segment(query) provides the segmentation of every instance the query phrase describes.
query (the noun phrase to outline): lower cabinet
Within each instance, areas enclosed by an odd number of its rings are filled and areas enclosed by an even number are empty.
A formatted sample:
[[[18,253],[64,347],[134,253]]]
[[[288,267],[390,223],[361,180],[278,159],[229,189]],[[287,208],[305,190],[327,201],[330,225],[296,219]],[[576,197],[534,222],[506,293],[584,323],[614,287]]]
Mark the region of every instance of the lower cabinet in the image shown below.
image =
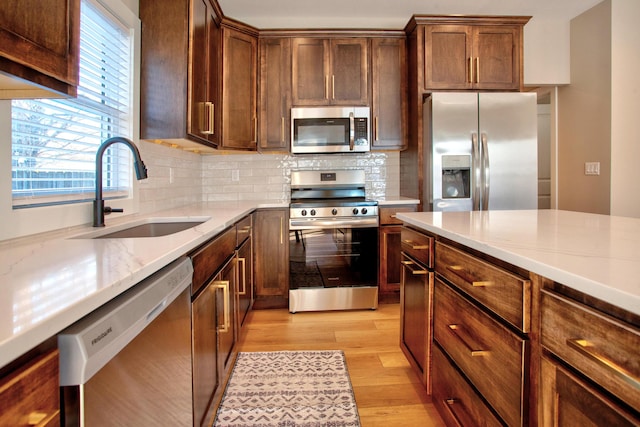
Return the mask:
[[[43,354],[39,354],[15,369],[5,377],[0,378],[0,426],[22,426],[35,425],[43,427],[60,425],[59,357],[58,349],[53,349]]]
[[[400,345],[403,352],[411,364],[418,373],[429,394],[431,389],[430,368],[431,362],[433,292],[434,281],[433,264],[433,238],[403,226],[401,230],[401,266],[400,305],[401,313],[400,336]]]
[[[379,294],[380,301],[389,303],[398,302],[399,298],[401,275],[400,243],[402,222],[396,218],[397,212],[413,212],[417,210],[417,205],[386,206],[379,206],[379,216],[380,220],[379,233],[379,270],[378,274]]]
[[[438,345],[434,345],[432,355],[433,365],[438,367],[432,371],[432,382],[433,386],[432,401],[444,410],[439,412],[447,425],[468,426],[502,426],[502,424],[449,360]]]
[[[247,316],[253,305],[254,294],[253,265],[253,215],[251,214],[236,224],[237,234],[237,246],[236,250],[237,266],[237,287],[236,285],[238,313],[237,319],[238,337],[240,337],[241,329],[245,321]]]
[[[619,427],[640,425],[640,419],[630,413],[600,391],[598,387],[582,379],[551,359],[543,357],[541,366],[542,386],[541,399],[543,403],[542,410],[542,420],[541,425],[561,427],[578,426],[614,426]]]
[[[235,339],[235,308],[236,264],[235,252],[236,244],[236,226],[225,231],[193,252],[191,256],[194,267],[194,275],[192,283],[192,339],[193,393],[194,426],[211,425],[224,388],[225,381],[228,376],[233,359]]]
[[[255,212],[254,242],[255,254],[254,264],[255,296],[254,308],[283,308],[288,307],[289,273],[289,243],[288,220],[288,208],[286,209],[261,209]]]
[[[541,293],[541,342],[543,350],[541,369],[541,412],[542,424],[560,426],[635,426],[640,425],[640,365],[638,355],[640,344],[640,330],[637,316],[625,312],[607,313],[577,301],[584,296],[566,296],[553,289],[544,289]]]

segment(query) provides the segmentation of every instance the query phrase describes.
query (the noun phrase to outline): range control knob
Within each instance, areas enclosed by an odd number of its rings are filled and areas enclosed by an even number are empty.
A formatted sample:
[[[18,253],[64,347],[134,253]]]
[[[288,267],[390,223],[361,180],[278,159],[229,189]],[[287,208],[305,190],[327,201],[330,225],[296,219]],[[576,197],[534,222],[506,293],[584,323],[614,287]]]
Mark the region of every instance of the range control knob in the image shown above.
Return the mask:
[[[306,216],[307,214],[307,212],[304,208],[301,212],[302,217],[303,216]]]
[[[364,214],[362,215],[367,214],[367,208],[362,208],[361,213]]]
[[[311,217],[312,216],[315,216],[316,214],[315,208],[314,210],[313,208],[310,212]]]
[[[338,211],[336,208],[333,208],[331,212],[332,214],[333,215],[337,215]]]
[[[357,215],[359,212],[358,208],[354,208],[352,211],[354,215]]]

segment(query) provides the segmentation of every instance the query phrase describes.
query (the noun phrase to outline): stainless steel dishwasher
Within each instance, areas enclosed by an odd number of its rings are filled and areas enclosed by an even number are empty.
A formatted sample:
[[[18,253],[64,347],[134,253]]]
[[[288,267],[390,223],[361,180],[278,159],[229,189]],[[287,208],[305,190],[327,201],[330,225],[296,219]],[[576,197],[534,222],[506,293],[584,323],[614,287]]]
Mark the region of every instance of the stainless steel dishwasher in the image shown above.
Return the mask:
[[[193,426],[191,348],[190,291],[193,269],[190,259],[182,257],[69,327],[58,336],[60,355],[60,381],[63,411],[63,426],[147,426],[154,425]]]

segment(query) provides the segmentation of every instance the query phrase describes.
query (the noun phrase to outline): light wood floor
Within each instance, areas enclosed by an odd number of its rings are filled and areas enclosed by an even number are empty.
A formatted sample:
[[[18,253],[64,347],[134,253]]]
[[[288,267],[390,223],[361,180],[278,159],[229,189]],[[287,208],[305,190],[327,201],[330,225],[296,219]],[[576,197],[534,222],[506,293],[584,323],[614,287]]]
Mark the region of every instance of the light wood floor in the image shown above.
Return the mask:
[[[256,310],[250,313],[245,327],[246,331],[239,344],[238,351],[320,350],[329,349],[344,350],[359,412],[362,427],[416,426],[427,427],[432,426],[445,427],[399,347],[399,304],[381,304],[377,310],[322,312],[299,312],[291,315],[286,309]]]

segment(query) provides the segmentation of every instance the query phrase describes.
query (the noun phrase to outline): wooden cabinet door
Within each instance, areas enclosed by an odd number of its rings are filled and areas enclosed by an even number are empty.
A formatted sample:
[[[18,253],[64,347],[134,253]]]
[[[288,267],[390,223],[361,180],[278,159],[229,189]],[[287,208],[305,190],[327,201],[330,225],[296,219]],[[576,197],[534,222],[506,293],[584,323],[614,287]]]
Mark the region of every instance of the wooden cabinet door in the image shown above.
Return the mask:
[[[80,0],[3,0],[0,4],[0,70],[5,72],[50,88],[63,94],[75,96],[79,75],[80,6]]]
[[[401,349],[410,362],[421,374],[422,381],[426,388],[429,395],[431,392],[430,370],[431,346],[433,334],[432,327],[433,288],[434,284],[433,273],[429,271],[412,259],[403,254],[402,261],[400,305],[401,303],[401,322],[400,333]]]
[[[219,78],[219,59],[220,47],[219,36],[220,30],[216,20],[216,15],[208,0],[193,0],[192,4],[190,25],[191,39],[189,56],[191,65],[190,70],[189,99],[187,105],[187,130],[188,134],[206,143],[218,144],[219,121],[216,120],[216,111],[219,107],[219,94],[218,90]]]
[[[329,105],[329,63],[330,50],[329,41],[325,39],[305,38],[294,38],[292,41],[292,101],[293,105],[305,106],[306,105]]]
[[[475,89],[517,90],[520,86],[520,38],[521,30],[516,26],[478,26],[473,29],[473,84]]]
[[[257,71],[257,39],[251,35],[223,26],[222,32],[223,36],[223,90],[222,102],[223,106],[222,135],[221,147],[236,149],[255,149],[257,145],[257,112],[256,101],[257,83],[256,79]]]
[[[371,54],[372,58],[371,65],[373,134],[371,140],[371,149],[401,149],[407,146],[407,132],[406,128],[407,112],[406,49],[404,39],[392,39],[376,38],[371,41]]]
[[[365,106],[369,105],[368,82],[368,39],[333,39],[331,42],[331,72],[329,80],[330,96],[330,103],[333,105],[361,105]]]
[[[521,81],[521,42],[522,27],[517,25],[426,25],[425,30],[425,89],[470,89],[519,90]]]
[[[368,81],[368,40],[363,38],[343,39],[330,39],[296,38],[292,40],[292,104],[300,106],[342,105],[369,105]]]
[[[541,425],[551,425],[559,427],[582,426],[636,426],[640,424],[640,420],[629,413],[588,383],[550,359],[542,357],[541,413],[542,417]]]
[[[381,294],[398,292],[400,290],[401,268],[400,238],[401,234],[401,226],[381,226],[379,230],[379,285]]]
[[[254,241],[255,253],[254,266],[256,297],[271,296],[288,297],[289,265],[288,213],[286,209],[258,210],[255,215]]]
[[[290,143],[290,131],[291,83],[291,41],[288,37],[280,39],[260,39],[260,76],[259,83],[260,91],[259,118],[260,130],[258,147],[260,151],[287,151]]]
[[[425,66],[424,75],[425,89],[471,89],[471,60],[473,44],[472,39],[472,27],[461,25],[427,25],[425,29],[425,57],[424,62]]]
[[[237,289],[236,276],[236,269],[237,261],[235,257],[232,257],[223,268],[212,283],[215,288],[216,298],[217,349],[218,365],[219,372],[223,378],[227,377],[233,364],[235,349],[235,344],[237,337],[235,328],[237,311],[236,300]]]

